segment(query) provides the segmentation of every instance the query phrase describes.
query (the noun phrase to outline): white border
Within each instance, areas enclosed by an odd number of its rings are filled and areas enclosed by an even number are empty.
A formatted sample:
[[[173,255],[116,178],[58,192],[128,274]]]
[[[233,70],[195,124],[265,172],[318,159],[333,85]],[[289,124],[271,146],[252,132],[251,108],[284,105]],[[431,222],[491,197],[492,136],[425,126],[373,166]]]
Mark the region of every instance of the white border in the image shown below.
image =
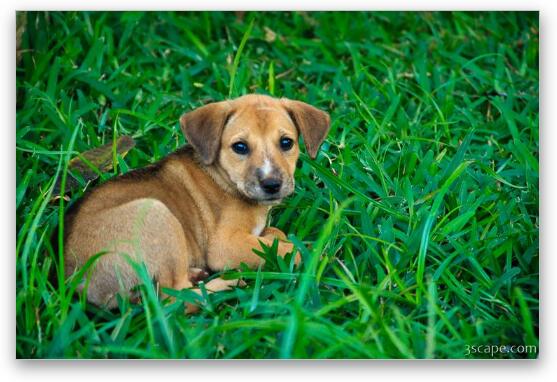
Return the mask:
[[[103,0],[72,2],[65,0],[53,0],[46,2],[38,0],[20,0],[14,8],[20,10],[88,10],[92,9],[107,10],[498,10],[538,10],[545,8],[544,1],[538,0],[523,1],[517,0],[496,1],[490,0],[431,0],[427,1],[419,0],[410,1],[396,0],[377,0],[373,1],[357,0],[340,1],[328,0],[236,0],[232,1],[218,0],[190,1],[162,0],[156,2],[145,0],[121,0],[117,1]]]
[[[557,374],[554,349],[555,339],[555,278],[550,273],[555,269],[557,252],[555,237],[551,233],[556,227],[555,217],[557,213],[555,198],[556,193],[554,165],[557,165],[556,132],[557,123],[554,105],[556,84],[554,71],[557,66],[555,55],[557,20],[554,1],[525,0],[403,1],[371,1],[291,0],[239,1],[229,2],[211,0],[195,1],[102,0],[74,2],[55,0],[49,1],[1,1],[1,22],[4,53],[0,62],[2,85],[0,108],[5,124],[0,128],[2,149],[0,155],[4,177],[0,190],[5,213],[2,220],[4,273],[4,311],[0,318],[3,336],[1,370],[6,380],[32,379],[36,381],[97,381],[101,378],[141,381],[192,380],[199,382],[212,381],[219,377],[226,381],[277,380],[288,378],[318,381],[357,379],[381,381],[403,380],[408,381],[460,381],[495,380],[516,381],[551,380]],[[541,38],[540,73],[541,82],[540,111],[540,165],[541,271],[541,320],[540,359],[536,361],[440,361],[418,362],[383,361],[305,361],[283,362],[277,361],[245,362],[153,362],[149,361],[127,362],[24,361],[15,361],[15,203],[15,10],[30,10],[34,9],[49,10],[61,9],[152,10],[182,9],[187,10],[247,10],[290,10],[294,9],[323,10],[540,10],[540,34]]]

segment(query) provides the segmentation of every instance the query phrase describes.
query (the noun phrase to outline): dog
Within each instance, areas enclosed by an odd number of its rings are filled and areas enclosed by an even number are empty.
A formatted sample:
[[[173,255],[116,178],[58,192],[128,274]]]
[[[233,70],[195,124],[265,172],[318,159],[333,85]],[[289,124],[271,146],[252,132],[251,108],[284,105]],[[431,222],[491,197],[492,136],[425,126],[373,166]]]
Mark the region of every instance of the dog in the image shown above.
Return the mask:
[[[301,135],[309,157],[314,159],[330,128],[330,118],[327,113],[303,102],[252,94],[230,100],[208,104],[181,116],[180,126],[189,144],[154,164],[114,178],[91,190],[66,214],[64,248],[66,277],[72,275],[95,254],[103,253],[95,262],[87,277],[86,297],[90,303],[111,309],[116,307],[116,295],[126,295],[141,282],[129,261],[144,263],[149,274],[161,287],[179,290],[193,287],[196,280],[207,275],[206,269],[214,272],[238,268],[242,262],[254,269],[264,261],[252,251],[261,248],[261,243],[269,247],[278,238],[277,254],[283,257],[295,249],[280,229],[266,226],[269,209],[295,190],[294,174],[300,151],[298,143]],[[214,292],[235,287],[238,281],[215,278],[206,284],[207,291]],[[297,264],[300,260],[300,253],[293,255]],[[187,306],[185,311],[195,311],[195,307]]]

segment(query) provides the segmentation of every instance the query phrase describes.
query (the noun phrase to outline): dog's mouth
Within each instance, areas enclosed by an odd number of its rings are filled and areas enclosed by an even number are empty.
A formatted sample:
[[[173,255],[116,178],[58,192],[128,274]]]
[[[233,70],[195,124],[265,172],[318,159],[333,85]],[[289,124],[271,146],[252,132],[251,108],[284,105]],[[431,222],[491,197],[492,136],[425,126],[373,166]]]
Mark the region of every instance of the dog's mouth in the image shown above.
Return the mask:
[[[280,200],[283,198],[279,196],[269,196],[271,197],[267,197],[262,200],[269,201],[275,201]]]
[[[274,204],[279,203],[282,201],[283,197],[281,196],[271,196],[261,199],[258,200],[258,201],[263,204]]]
[[[279,203],[286,197],[292,193],[293,188],[289,184],[283,185],[283,187],[275,193],[270,194],[266,192],[260,187],[254,183],[248,183],[243,187],[239,187],[240,192],[249,199],[258,203],[270,205]]]
[[[253,194],[249,193],[246,196],[252,200],[263,204],[273,204],[280,203],[284,197],[282,193],[278,193],[275,195],[267,195],[263,193],[258,193]]]

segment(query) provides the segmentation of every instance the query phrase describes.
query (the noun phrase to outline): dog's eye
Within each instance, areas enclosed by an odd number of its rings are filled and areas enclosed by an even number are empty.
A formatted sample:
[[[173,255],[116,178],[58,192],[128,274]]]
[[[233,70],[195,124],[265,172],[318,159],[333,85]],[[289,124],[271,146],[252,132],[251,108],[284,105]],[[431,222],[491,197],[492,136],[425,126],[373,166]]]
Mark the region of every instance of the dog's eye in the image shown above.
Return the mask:
[[[282,150],[287,151],[291,149],[293,145],[293,140],[289,138],[285,138],[285,137],[280,139],[280,146]]]
[[[243,142],[237,142],[232,145],[232,150],[238,154],[243,155],[244,155],[248,154],[249,150],[249,148],[247,144]]]

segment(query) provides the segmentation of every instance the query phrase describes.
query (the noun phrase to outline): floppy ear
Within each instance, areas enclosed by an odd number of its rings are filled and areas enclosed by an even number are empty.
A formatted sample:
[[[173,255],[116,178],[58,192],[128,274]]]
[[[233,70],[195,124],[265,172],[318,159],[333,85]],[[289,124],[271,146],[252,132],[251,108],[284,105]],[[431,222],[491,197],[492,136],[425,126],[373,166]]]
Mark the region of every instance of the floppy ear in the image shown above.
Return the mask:
[[[231,115],[231,109],[227,101],[209,104],[182,115],[180,119],[180,127],[189,142],[200,156],[204,164],[208,165],[214,162],[220,147],[220,143],[222,132],[227,121]]]
[[[306,149],[310,158],[315,159],[319,148],[328,133],[330,126],[330,117],[327,113],[303,102],[286,99],[281,99],[283,104],[293,122],[296,126],[299,132],[303,137]]]

